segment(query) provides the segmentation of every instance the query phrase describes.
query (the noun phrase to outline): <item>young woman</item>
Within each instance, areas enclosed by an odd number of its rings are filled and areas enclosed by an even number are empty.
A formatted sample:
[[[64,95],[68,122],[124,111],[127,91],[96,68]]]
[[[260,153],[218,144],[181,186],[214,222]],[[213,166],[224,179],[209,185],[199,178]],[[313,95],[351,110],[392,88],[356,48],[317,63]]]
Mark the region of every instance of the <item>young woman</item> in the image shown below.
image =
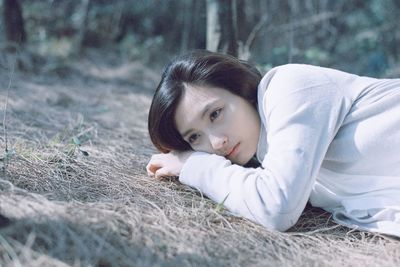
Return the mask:
[[[336,70],[308,65],[290,64],[273,68],[262,79],[258,71],[247,63],[229,56],[205,51],[197,51],[178,57],[167,66],[154,96],[150,110],[148,123],[151,140],[162,153],[153,155],[147,166],[148,174],[155,177],[178,176],[181,182],[198,189],[216,202],[222,202],[233,213],[261,224],[270,229],[285,231],[296,223],[308,201],[314,206],[322,208],[332,213],[337,222],[350,227],[400,236],[400,79],[377,79],[355,75]],[[262,164],[258,167],[253,165],[255,158]]]

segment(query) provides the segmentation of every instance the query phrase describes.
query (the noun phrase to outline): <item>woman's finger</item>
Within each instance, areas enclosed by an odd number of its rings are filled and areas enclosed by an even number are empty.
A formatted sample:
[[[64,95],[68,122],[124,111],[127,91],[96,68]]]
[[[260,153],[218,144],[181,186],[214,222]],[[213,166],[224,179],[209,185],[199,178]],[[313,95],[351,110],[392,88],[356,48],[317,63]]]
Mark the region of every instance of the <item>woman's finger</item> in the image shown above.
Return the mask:
[[[158,179],[162,179],[164,177],[168,176],[172,176],[171,172],[167,169],[167,168],[164,167],[160,168],[155,172],[154,176]]]
[[[146,168],[148,175],[152,176],[153,174],[154,176],[155,172],[163,166],[161,162],[155,161],[151,161],[147,164]]]

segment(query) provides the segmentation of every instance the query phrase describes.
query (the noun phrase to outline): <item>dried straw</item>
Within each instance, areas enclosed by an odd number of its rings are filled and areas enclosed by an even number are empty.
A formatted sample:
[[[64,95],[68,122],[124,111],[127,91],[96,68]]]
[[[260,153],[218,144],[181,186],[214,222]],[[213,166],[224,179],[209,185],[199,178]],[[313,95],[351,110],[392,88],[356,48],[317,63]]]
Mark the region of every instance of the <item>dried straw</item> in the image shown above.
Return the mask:
[[[7,128],[10,157],[0,176],[0,213],[11,220],[0,225],[0,266],[231,266],[400,266],[400,240],[382,235],[353,230],[336,225],[327,213],[319,209],[308,207],[295,227],[286,233],[273,232],[251,222],[231,215],[226,210],[218,211],[217,205],[194,190],[180,184],[173,179],[160,182],[146,176],[144,168],[151,154],[155,152],[150,143],[146,131],[146,118],[151,96],[151,90],[121,79],[113,80],[111,75],[97,75],[109,71],[110,66],[95,64],[88,61],[73,67],[79,70],[63,78],[50,74],[37,76],[17,73],[12,84],[8,104]],[[6,95],[0,92],[0,105],[6,101]],[[0,76],[1,86],[7,83],[6,75]],[[5,141],[0,137],[0,146],[4,152]]]

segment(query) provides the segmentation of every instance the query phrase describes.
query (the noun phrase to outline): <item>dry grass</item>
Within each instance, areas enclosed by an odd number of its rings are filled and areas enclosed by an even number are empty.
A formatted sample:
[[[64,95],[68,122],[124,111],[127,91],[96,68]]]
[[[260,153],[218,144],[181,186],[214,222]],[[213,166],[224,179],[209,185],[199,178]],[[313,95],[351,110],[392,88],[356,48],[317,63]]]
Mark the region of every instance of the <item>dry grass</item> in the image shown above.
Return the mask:
[[[199,193],[172,180],[160,182],[147,177],[144,168],[150,155],[155,152],[149,141],[146,130],[146,119],[154,80],[137,77],[137,63],[133,68],[121,67],[116,79],[112,74],[110,64],[97,60],[98,56],[68,65],[69,71],[58,74],[49,69],[36,75],[18,72],[13,77],[9,100],[7,123],[8,128],[9,160],[3,163],[5,170],[0,175],[0,212],[11,221],[0,220],[0,266],[257,266],[400,266],[400,241],[393,238],[370,233],[355,231],[337,225],[331,221],[329,215],[321,210],[308,207],[297,225],[287,233],[271,232],[249,221],[232,216],[225,210],[219,211],[216,204],[204,197]],[[0,76],[0,88],[7,88],[9,69],[4,63]],[[2,110],[6,99],[6,90],[0,89],[0,103]],[[4,152],[5,140],[0,137],[1,158]],[[143,67],[140,75],[155,76]]]

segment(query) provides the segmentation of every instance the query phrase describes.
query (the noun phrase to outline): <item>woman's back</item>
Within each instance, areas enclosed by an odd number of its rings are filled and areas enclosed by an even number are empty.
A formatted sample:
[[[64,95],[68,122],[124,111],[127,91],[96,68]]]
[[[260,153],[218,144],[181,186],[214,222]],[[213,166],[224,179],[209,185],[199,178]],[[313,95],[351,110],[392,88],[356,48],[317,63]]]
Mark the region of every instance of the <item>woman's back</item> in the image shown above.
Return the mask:
[[[274,68],[262,81],[259,88],[259,100],[263,101],[260,112],[264,112],[265,126],[265,138],[260,140],[258,156],[261,160],[270,153],[268,143],[280,140],[268,137],[278,120],[285,120],[285,114],[301,113],[296,117],[303,117],[304,121],[300,123],[318,131],[318,127],[325,127],[325,133],[312,142],[319,142],[321,146],[329,142],[326,152],[320,149],[315,149],[315,155],[306,164],[310,164],[319,169],[310,197],[310,202],[315,206],[321,207],[333,213],[336,220],[344,224],[366,228],[370,230],[378,229],[377,222],[388,224],[387,228],[399,229],[399,223],[391,222],[396,210],[399,215],[400,191],[400,122],[400,79],[382,80],[358,76],[330,69],[311,66],[293,64]],[[311,102],[323,101],[329,96],[332,102],[326,104],[326,108],[336,111],[331,113],[321,112],[314,108],[304,108],[304,104],[296,99]],[[297,122],[288,118],[285,125],[280,125],[281,128]],[[397,205],[398,208],[390,209],[386,207]],[[279,109],[288,109],[287,113]],[[333,137],[332,141],[324,140]],[[297,134],[294,130],[293,135]],[[267,161],[266,166],[270,165]]]

